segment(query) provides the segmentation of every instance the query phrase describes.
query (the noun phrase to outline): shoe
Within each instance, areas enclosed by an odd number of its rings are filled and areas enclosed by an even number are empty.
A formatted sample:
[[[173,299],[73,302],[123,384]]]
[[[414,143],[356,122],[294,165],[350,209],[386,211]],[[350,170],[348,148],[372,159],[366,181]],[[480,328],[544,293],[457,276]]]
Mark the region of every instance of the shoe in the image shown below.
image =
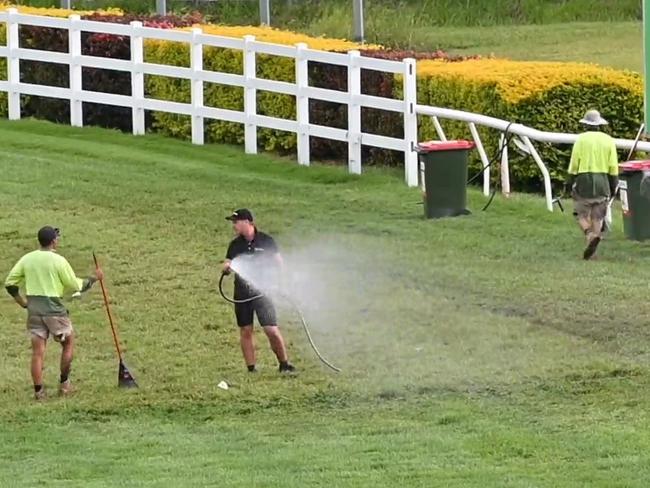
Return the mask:
[[[39,391],[40,392],[35,392],[34,397],[36,401],[41,401],[46,400],[47,397],[45,389],[44,388]]]
[[[59,384],[59,395],[62,396],[68,396],[74,393],[74,388],[70,380],[66,380],[65,382]]]
[[[602,238],[598,237],[594,237],[589,243],[585,249],[583,254],[583,258],[584,260],[588,260],[594,255],[599,244]]]
[[[296,372],[296,368],[291,364],[287,362],[288,363],[283,363],[279,365],[279,372],[282,373],[291,373]]]

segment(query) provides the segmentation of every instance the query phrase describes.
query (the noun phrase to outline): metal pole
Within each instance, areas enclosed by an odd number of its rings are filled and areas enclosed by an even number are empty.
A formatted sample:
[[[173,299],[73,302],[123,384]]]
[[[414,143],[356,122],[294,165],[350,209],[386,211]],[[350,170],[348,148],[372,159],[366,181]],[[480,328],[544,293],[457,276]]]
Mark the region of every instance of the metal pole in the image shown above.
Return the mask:
[[[271,21],[270,18],[270,0],[259,0],[260,22],[261,25],[265,25],[270,26]]]
[[[166,0],[156,0],[156,11],[158,15],[167,15],[167,13]]]
[[[645,132],[647,135],[650,122],[650,102],[647,97],[650,97],[650,0],[643,0],[643,62],[644,82],[643,113],[643,117],[645,124]]]
[[[72,9],[72,0],[60,0],[60,7],[63,9],[69,10]]]
[[[363,0],[353,0],[354,29],[354,40],[357,42],[364,42],[364,30],[363,7]]]

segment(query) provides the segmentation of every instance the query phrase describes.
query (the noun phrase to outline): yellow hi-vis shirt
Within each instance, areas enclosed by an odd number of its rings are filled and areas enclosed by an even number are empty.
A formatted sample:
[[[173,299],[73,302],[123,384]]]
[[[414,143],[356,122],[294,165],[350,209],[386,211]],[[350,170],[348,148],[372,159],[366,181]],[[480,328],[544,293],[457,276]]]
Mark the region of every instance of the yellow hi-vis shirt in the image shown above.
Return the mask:
[[[613,138],[602,132],[585,132],[579,135],[573,147],[568,173],[576,176],[575,187],[576,194],[583,198],[597,198],[610,196],[609,176],[618,176],[618,156]]]
[[[5,287],[12,286],[24,287],[28,305],[28,310],[31,315],[68,315],[61,299],[66,292],[78,292],[84,290],[88,285],[84,280],[77,278],[72,268],[66,259],[53,251],[37,250],[25,255],[17,262],[5,280]]]

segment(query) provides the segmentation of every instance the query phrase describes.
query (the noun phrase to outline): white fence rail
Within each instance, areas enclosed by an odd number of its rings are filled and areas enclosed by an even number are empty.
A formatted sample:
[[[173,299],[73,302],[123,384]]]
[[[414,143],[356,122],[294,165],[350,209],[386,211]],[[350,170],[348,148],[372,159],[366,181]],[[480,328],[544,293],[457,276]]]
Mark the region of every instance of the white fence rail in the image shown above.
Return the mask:
[[[430,117],[440,140],[447,140],[440,119],[466,121],[484,167],[483,189],[486,196],[490,191],[490,176],[489,159],[479,135],[477,125],[500,131],[503,141],[506,133],[515,137],[513,141],[517,149],[532,157],[543,176],[547,209],[554,210],[550,174],[533,143],[572,144],[578,135],[541,131],[492,117],[449,109],[417,105],[416,62],[412,58],[400,62],[362,57],[358,50],[343,54],[309,49],[304,43],[291,46],[257,42],[253,35],[239,39],[205,34],[198,28],[185,31],[144,27],[141,22],[134,21],[127,25],[83,20],[73,14],[67,19],[20,14],[15,8],[0,12],[0,23],[6,23],[7,46],[0,46],[0,57],[7,57],[7,81],[0,81],[0,91],[8,92],[8,115],[11,120],[21,119],[20,96],[27,95],[58,98],[70,101],[70,123],[74,126],[84,126],[82,103],[94,103],[131,108],[133,134],[140,135],[145,133],[145,110],[187,115],[191,118],[191,137],[194,144],[204,144],[204,120],[210,119],[244,124],[245,153],[257,153],[257,128],[261,127],[292,132],[297,135],[297,158],[300,165],[310,165],[310,136],[346,142],[348,146],[348,169],[357,175],[362,172],[361,149],[364,145],[404,152],[405,180],[409,186],[418,186],[418,159],[414,149],[417,143],[418,115]],[[103,33],[130,37],[131,59],[125,60],[82,55],[81,32]],[[69,34],[69,48],[67,53],[21,48],[19,40],[19,25],[47,27],[67,30]],[[65,64],[69,66],[69,89],[20,82],[20,63],[24,60]],[[131,96],[84,90],[82,84],[82,68],[94,68],[123,71],[131,74]],[[144,62],[144,43],[146,39],[166,40],[189,44],[189,67],[178,67]],[[145,97],[144,75],[158,75],[189,80],[191,88],[190,103],[181,103]],[[363,107],[392,111],[403,115],[404,138],[395,138],[362,132],[361,113]],[[399,100],[361,94],[361,69],[400,74],[403,80],[403,98]],[[347,67],[347,92],[309,86],[308,62],[319,62]],[[342,129],[314,124],[309,121],[309,100],[322,100],[347,105],[348,129]],[[241,75],[203,69],[203,46],[217,47],[242,51],[243,69]],[[293,58],[295,63],[295,83],[258,78],[256,66],[258,53]],[[296,100],[295,120],[265,116],[257,113],[257,93],[261,90],[294,96]],[[205,106],[204,82],[240,87],[244,90],[243,111],[239,111]],[[500,167],[503,193],[510,193],[508,149],[503,152]],[[615,139],[619,149],[631,149],[635,141]],[[650,151],[650,142],[640,142],[637,147],[642,151]]]
[[[412,150],[417,141],[416,90],[415,60],[409,59],[400,62],[362,57],[358,50],[343,54],[313,50],[303,43],[291,46],[257,42],[253,35],[238,39],[205,34],[198,28],[187,31],[143,27],[142,23],[135,21],[127,25],[82,20],[74,14],[67,19],[19,14],[15,8],[0,12],[0,21],[7,24],[7,45],[0,48],[0,57],[7,57],[7,81],[0,81],[0,91],[8,92],[8,115],[13,121],[21,117],[20,97],[24,94],[70,100],[70,123],[74,126],[83,127],[82,103],[89,102],[131,108],[133,133],[139,135],[145,132],[145,109],[191,116],[192,143],[204,144],[204,120],[211,119],[244,124],[246,154],[257,153],[257,128],[261,127],[292,132],[297,135],[297,160],[302,165],[310,165],[310,136],[347,142],[349,172],[359,174],[362,168],[361,150],[364,145],[404,152],[405,179],[410,186],[417,186],[417,154]],[[105,33],[130,37],[131,60],[124,60],[82,55],[81,32]],[[21,48],[19,41],[19,25],[26,25],[66,29],[69,34],[69,48],[67,53]],[[123,71],[131,74],[132,94],[128,96],[84,90],[82,84],[82,68],[95,68]],[[39,61],[69,65],[69,88],[46,86],[20,82],[20,64],[22,60]],[[190,49],[190,68],[144,62],[144,42],[147,38],[187,43]],[[144,78],[147,74],[191,80],[191,103],[180,103],[145,97]],[[403,114],[404,138],[395,138],[362,132],[361,125],[361,107],[393,111]],[[361,94],[361,69],[381,71],[400,74],[404,81],[403,100]],[[348,71],[348,92],[309,86],[308,65],[310,61],[346,66]],[[203,82],[224,84],[244,88],[244,111],[238,111],[211,107],[204,105]],[[314,124],[309,121],[309,99],[329,101],[348,105],[348,130]],[[203,64],[203,46],[241,50],[243,55],[243,74],[234,74],[205,70]],[[256,74],[257,53],[293,58],[295,62],[295,83],[258,78]],[[261,90],[290,95],[296,98],[295,120],[264,116],[257,113],[257,94]]]

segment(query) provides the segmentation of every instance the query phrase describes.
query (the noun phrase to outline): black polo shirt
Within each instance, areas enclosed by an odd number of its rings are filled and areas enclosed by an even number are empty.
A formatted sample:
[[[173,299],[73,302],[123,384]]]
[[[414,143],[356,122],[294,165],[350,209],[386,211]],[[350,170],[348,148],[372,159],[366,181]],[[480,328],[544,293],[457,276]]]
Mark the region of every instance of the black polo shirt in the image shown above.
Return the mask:
[[[249,241],[241,235],[232,240],[227,250],[226,259],[232,260],[241,255],[245,255],[254,261],[255,265],[265,268],[275,268],[277,263],[273,258],[279,251],[274,239],[269,235],[256,229],[253,240]],[[243,299],[260,293],[251,287],[237,275],[235,277],[235,299]]]

